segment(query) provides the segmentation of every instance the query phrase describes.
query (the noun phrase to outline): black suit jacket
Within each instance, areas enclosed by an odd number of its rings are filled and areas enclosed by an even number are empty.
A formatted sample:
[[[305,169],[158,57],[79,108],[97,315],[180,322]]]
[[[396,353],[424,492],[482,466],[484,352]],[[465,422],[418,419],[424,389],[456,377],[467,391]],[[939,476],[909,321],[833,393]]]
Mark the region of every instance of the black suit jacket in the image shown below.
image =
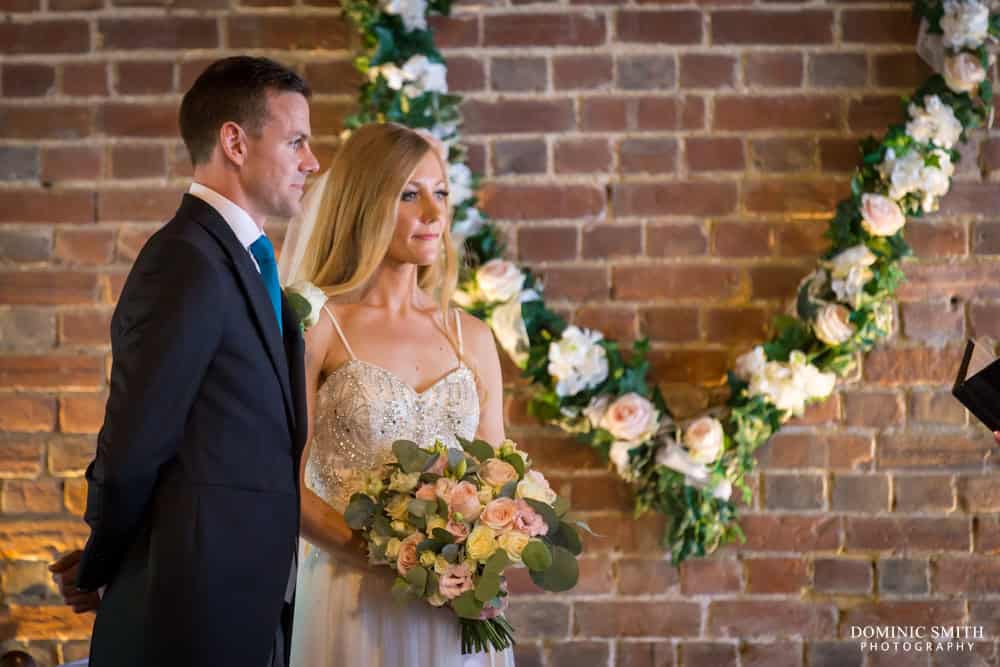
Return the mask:
[[[204,201],[186,194],[176,215],[145,244],[126,281],[111,324],[113,362],[106,413],[95,456],[87,471],[88,495],[85,519],[92,529],[78,572],[78,586],[86,591],[108,586],[97,614],[91,648],[91,667],[266,666],[278,624],[291,622],[282,609],[299,526],[298,465],[307,433],[302,338],[289,306],[283,303],[283,338],[264,284],[248,253],[222,217]]]

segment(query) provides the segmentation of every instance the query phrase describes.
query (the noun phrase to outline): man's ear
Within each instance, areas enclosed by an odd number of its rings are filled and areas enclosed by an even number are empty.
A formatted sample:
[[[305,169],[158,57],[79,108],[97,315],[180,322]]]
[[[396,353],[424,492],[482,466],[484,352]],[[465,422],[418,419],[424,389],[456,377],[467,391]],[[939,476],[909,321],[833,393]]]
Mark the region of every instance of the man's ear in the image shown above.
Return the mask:
[[[248,148],[247,136],[243,129],[235,122],[229,121],[221,126],[219,133],[220,145],[224,156],[230,161],[238,166],[242,166],[247,158]]]

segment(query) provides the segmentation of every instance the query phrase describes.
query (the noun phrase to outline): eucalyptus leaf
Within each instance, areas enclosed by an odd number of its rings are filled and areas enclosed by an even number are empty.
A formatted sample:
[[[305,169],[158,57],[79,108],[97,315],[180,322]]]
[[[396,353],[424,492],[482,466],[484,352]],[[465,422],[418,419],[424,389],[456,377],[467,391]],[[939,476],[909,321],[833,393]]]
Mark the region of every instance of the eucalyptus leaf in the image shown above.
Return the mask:
[[[498,494],[499,497],[509,498],[513,499],[515,495],[518,482],[515,480],[507,483],[502,486]]]
[[[448,544],[442,548],[441,555],[450,563],[454,564],[457,562],[460,555],[460,546],[457,544],[451,543],[453,544]]]
[[[413,593],[418,597],[424,597],[428,579],[428,570],[420,566],[415,566],[408,571],[406,575],[406,579],[410,586]]]
[[[511,563],[510,559],[505,550],[499,548],[490,559],[486,563],[484,567],[484,573],[501,574]]]
[[[542,572],[547,570],[553,565],[553,554],[547,545],[540,540],[535,539],[529,542],[524,548],[521,555],[522,560],[531,572]]]
[[[411,441],[399,440],[393,443],[392,448],[393,453],[399,462],[400,466],[406,474],[423,472],[428,461],[434,454],[423,450]]]
[[[444,544],[450,544],[454,543],[454,536],[446,530],[442,528],[434,528],[432,532],[432,536],[435,540]]]
[[[366,528],[373,519],[375,512],[375,503],[371,498],[363,494],[354,494],[351,498],[347,507],[344,513],[345,520],[350,527],[355,530]]]
[[[452,600],[451,605],[456,614],[461,618],[478,619],[483,607],[482,603],[476,599],[475,592],[470,590],[463,593]]]
[[[475,588],[475,596],[478,601],[483,603],[487,603],[499,594],[501,578],[499,574],[494,573],[484,574],[479,579]]]
[[[569,590],[575,586],[579,577],[579,568],[575,556],[564,548],[556,546],[552,550],[552,565],[544,571],[529,571],[530,576],[534,583],[543,589],[552,592],[563,592]]]
[[[480,440],[470,441],[465,440],[460,443],[464,450],[481,462],[495,457],[495,453],[493,447],[484,441]]]
[[[511,465],[516,471],[519,478],[523,478],[525,473],[525,465],[524,460],[518,453],[512,453],[503,457],[501,459]]]

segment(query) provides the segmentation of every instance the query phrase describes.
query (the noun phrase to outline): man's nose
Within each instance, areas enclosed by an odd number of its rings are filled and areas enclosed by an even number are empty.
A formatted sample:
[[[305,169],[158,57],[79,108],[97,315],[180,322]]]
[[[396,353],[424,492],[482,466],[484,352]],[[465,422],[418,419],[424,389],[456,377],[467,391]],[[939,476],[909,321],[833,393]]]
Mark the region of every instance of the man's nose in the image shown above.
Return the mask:
[[[319,168],[319,164],[317,159],[308,144],[306,147],[306,155],[302,165],[300,168],[303,172],[310,174],[317,172]]]

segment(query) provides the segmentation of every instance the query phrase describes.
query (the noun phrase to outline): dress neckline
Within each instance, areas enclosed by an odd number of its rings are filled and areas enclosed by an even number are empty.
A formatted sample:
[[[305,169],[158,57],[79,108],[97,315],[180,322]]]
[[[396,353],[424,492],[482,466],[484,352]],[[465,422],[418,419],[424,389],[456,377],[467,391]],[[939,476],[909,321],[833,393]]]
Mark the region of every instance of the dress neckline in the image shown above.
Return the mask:
[[[348,360],[338,366],[332,371],[327,376],[323,383],[324,385],[335,375],[345,368],[352,364],[360,364],[366,366],[382,373],[390,378],[406,389],[414,396],[418,398],[422,397],[441,384],[452,375],[468,367],[464,363],[460,362],[454,367],[448,371],[422,390],[418,390],[404,380],[397,374],[390,370],[382,366],[355,357]]]

